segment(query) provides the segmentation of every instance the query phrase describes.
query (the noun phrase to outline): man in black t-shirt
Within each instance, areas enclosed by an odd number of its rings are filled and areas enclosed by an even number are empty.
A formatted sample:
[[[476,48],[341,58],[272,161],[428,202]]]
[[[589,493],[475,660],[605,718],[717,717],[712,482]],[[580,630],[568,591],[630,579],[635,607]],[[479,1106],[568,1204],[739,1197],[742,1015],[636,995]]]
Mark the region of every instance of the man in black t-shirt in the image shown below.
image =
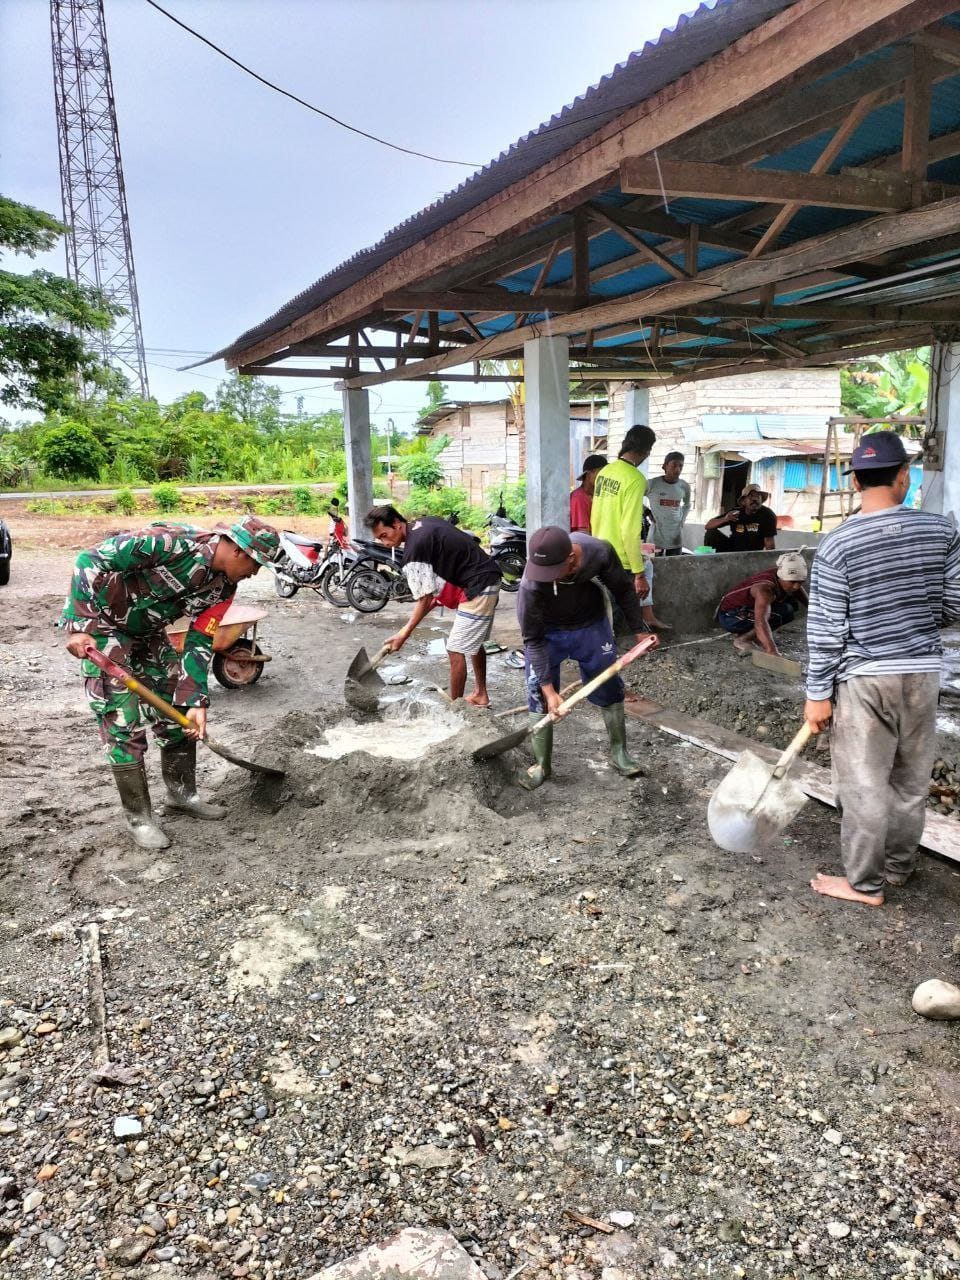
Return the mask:
[[[750,551],[775,549],[775,538],[777,530],[777,519],[775,513],[764,504],[770,495],[751,482],[741,493],[738,508],[715,517],[705,524],[705,544],[717,551]],[[725,528],[731,530],[727,536],[718,531]]]
[[[419,517],[409,522],[392,504],[372,508],[365,517],[375,540],[390,549],[404,545],[402,568],[416,603],[406,626],[384,643],[396,653],[431,609],[445,582],[463,591],[465,597],[457,608],[454,623],[446,642],[450,667],[450,698],[454,702],[464,694],[467,673],[466,658],[470,656],[474,674],[474,690],[465,700],[479,707],[490,706],[486,685],[486,654],[484,646],[490,635],[500,589],[501,575],[497,565],[480,547],[473,536],[438,517]]]

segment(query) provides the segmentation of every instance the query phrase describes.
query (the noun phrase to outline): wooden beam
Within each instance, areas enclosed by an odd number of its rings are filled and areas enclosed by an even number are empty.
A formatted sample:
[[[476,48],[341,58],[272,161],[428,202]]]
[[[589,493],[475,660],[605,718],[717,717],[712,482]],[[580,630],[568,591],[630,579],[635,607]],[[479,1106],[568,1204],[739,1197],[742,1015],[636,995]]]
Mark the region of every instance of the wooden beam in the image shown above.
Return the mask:
[[[675,279],[689,278],[689,273],[663,254],[659,249],[649,245],[630,229],[622,224],[615,211],[592,203],[590,209],[591,217],[613,230],[624,240],[635,248],[639,254],[662,269]]]
[[[423,292],[416,290],[404,290],[383,296],[382,305],[384,310],[406,312],[417,310],[463,312],[468,311],[484,313],[514,312],[518,310],[535,312],[548,311],[555,312],[581,309],[585,304],[585,298],[565,293],[542,292],[534,301],[528,294],[504,289],[496,290],[479,291]]]
[[[913,184],[909,177],[868,170],[858,174],[816,175],[769,169],[757,169],[662,159],[658,165],[655,159],[647,157],[627,157],[620,165],[620,185],[623,192],[656,193],[664,189],[669,196],[734,201],[759,201],[781,204],[790,203],[891,212],[911,207]],[[933,184],[932,190],[922,192],[926,197],[935,199],[943,192],[940,184]]]
[[[912,43],[931,52],[944,61],[955,66],[960,66],[960,32],[942,22],[934,24],[911,37]]]
[[[550,272],[559,253],[562,241],[558,238],[553,241],[544,260],[531,291],[531,296],[534,297],[540,294],[545,285]]]
[[[413,285],[432,272],[455,267],[476,257],[478,244],[525,232],[585,197],[583,193],[608,180],[624,155],[648,155],[702,126],[742,109],[744,104],[806,72],[823,73],[824,61],[872,52],[949,13],[953,5],[944,0],[797,0],[731,45],[528,174],[430,234],[423,237],[357,282],[271,335],[227,356],[229,366],[245,363],[369,312],[383,295]]]
[[[700,274],[695,280],[671,281],[626,297],[610,300],[553,319],[551,327],[553,334],[571,334],[648,315],[666,313],[730,294],[791,280],[816,268],[827,268],[841,264],[857,253],[877,254],[902,248],[953,230],[960,221],[960,197],[953,197],[937,204],[852,224],[782,249],[760,259],[730,263]],[[530,326],[489,338],[462,352],[429,358],[413,368],[433,372],[467,360],[492,358],[542,333],[540,326]],[[368,374],[351,380],[350,386],[361,387],[391,380],[386,375]]]
[[[919,189],[926,177],[928,165],[931,94],[932,90],[932,73],[930,56],[924,48],[916,47],[912,50],[914,61],[913,73],[907,82],[904,103],[904,115],[901,158],[901,171],[906,178],[914,183],[914,206],[918,206],[921,202]]]
[[[873,92],[860,99],[851,110],[812,166],[810,172],[815,175],[825,174],[839,157],[849,140],[874,108],[878,92]],[[756,257],[774,245],[782,232],[803,205],[793,201],[783,206],[760,238],[749,256]]]
[[[574,225],[573,234],[573,254],[572,292],[575,297],[585,298],[589,290],[589,252],[587,211],[583,208],[579,208],[574,211],[573,218]]]
[[[666,309],[660,314],[672,314],[680,318],[692,316],[699,317],[749,318],[760,324],[782,320],[798,320],[900,324],[905,323],[947,323],[960,320],[960,304],[936,304],[915,306],[833,305],[818,302],[814,296],[808,304],[774,305],[762,312],[756,306],[719,299],[714,303]],[[805,336],[805,330],[792,331],[798,336]],[[653,313],[648,305],[647,311]]]

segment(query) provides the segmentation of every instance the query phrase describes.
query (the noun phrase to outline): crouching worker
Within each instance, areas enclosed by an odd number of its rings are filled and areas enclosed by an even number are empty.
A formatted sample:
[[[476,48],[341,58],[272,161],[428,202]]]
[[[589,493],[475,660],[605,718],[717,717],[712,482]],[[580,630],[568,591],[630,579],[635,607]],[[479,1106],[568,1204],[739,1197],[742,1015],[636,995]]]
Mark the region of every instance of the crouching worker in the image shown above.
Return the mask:
[[[560,707],[560,668],[565,658],[577,661],[584,684],[616,661],[617,649],[600,581],[619,604],[638,641],[648,635],[642,616],[642,601],[635,591],[633,575],[626,572],[611,544],[581,532],[570,534],[555,525],[538,529],[529,540],[527,564],[519,587],[517,611],[524,644],[529,714],[537,720]],[[600,708],[609,738],[612,761],[619,772],[628,777],[640,773],[640,765],[627,753],[623,681],[618,674],[599,686],[587,699]],[[553,724],[531,736],[536,763],[520,784],[533,790],[551,776]]]
[[[147,741],[144,721],[150,721],[160,748],[167,805],[201,818],[221,819],[227,810],[200,800],[196,790],[196,741],[205,736],[208,704],[207,684],[215,630],[235,595],[237,583],[273,560],[279,547],[279,533],[255,516],[247,516],[229,527],[208,532],[182,525],[157,523],[141,531],[119,533],[79,555],[59,625],[71,633],[66,648],[81,660],[86,694],[99,727],[100,737],[118,789],[126,825],[136,845],[149,850],[167,848],[169,840],[154,820],[144,764]],[[162,717],[84,656],[92,646],[187,714],[194,727],[189,731]],[[183,615],[192,620],[180,656],[170,643],[164,628]]]
[[[733,646],[743,654],[757,648],[773,656],[779,652],[772,632],[793,619],[800,604],[807,604],[807,597],[804,585],[807,579],[807,566],[800,552],[786,552],[777,559],[775,567],[761,571],[744,580],[723,596],[716,612],[715,619],[724,630],[733,634]]]

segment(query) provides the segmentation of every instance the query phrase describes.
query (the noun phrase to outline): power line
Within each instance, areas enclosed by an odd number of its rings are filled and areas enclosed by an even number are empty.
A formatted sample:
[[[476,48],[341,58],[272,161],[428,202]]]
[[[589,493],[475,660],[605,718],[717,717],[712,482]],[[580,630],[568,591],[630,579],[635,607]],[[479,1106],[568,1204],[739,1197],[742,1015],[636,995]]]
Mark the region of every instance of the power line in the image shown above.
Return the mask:
[[[148,4],[181,28],[189,33],[244,72],[262,84],[337,125],[381,145],[400,152],[440,163],[458,165],[475,169],[482,167],[476,163],[442,158],[393,143],[350,124],[326,111],[308,102],[264,77],[234,57],[212,41],[173,15],[154,0],[145,0]]]

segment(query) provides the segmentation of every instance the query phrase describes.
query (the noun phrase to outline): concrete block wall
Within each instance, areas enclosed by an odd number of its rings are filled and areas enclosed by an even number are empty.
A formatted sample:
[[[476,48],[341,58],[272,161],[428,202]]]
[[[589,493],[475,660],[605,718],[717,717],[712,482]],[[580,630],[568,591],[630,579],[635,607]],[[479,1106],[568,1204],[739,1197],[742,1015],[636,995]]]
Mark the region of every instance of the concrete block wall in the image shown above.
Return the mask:
[[[656,614],[664,622],[672,625],[677,635],[707,634],[718,629],[713,618],[721,596],[750,575],[775,565],[779,550],[693,556],[687,555],[656,559],[654,566],[654,601]],[[811,549],[803,553],[809,569],[814,553]],[[806,626],[802,613],[799,620],[790,625]]]
[[[806,548],[815,549],[822,535],[809,531],[782,529],[776,533],[776,547],[778,551]],[[687,520],[683,529],[683,546],[692,551],[704,544],[705,528],[704,524]],[[736,553],[721,553],[725,556]]]

